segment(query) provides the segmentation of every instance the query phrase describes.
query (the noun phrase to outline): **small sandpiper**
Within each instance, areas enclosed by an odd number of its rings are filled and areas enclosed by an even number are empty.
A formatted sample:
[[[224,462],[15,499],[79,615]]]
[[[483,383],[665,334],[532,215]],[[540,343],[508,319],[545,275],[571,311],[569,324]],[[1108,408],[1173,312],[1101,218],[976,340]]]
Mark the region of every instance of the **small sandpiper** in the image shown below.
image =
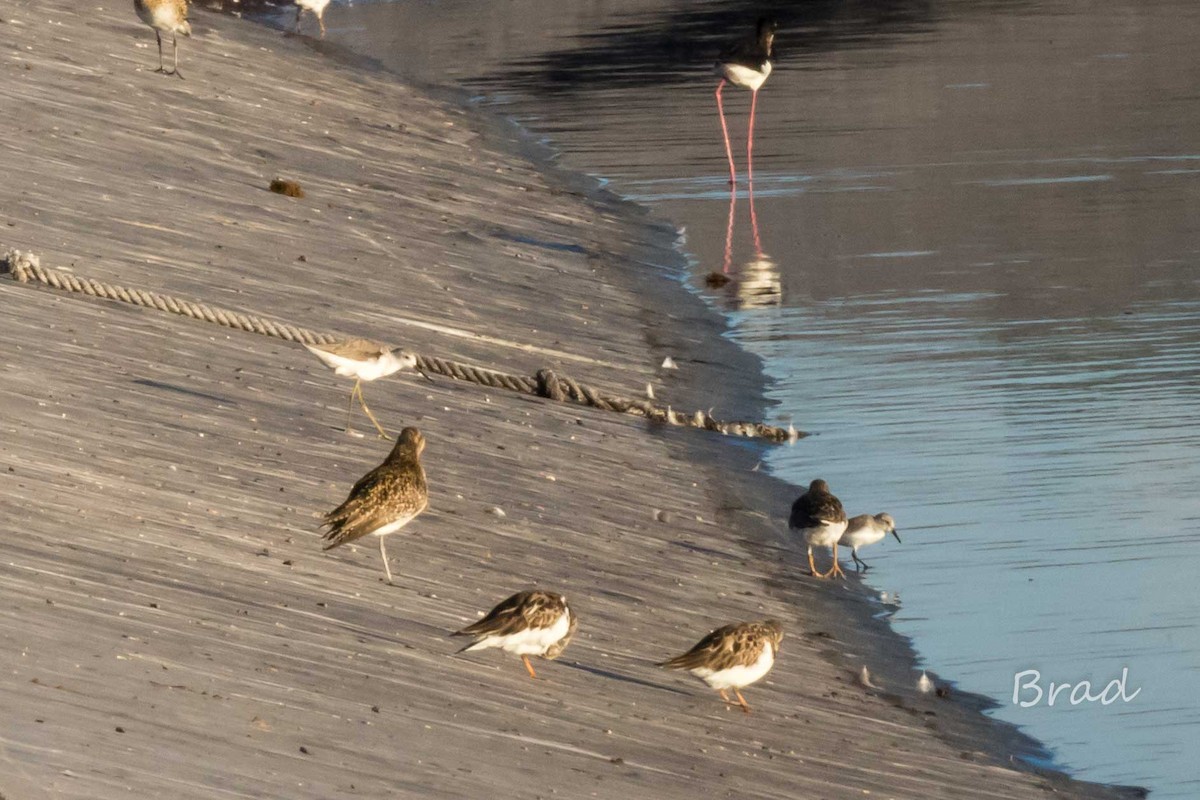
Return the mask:
[[[391,439],[369,409],[362,395],[361,381],[373,381],[406,368],[417,370],[417,359],[415,354],[400,348],[393,348],[378,342],[361,338],[354,338],[330,344],[314,345],[304,344],[306,348],[340,376],[353,377],[356,381],[350,396],[346,427],[346,432],[351,433],[351,418],[356,397],[382,438]],[[421,372],[424,377],[431,380],[425,373]]]
[[[388,583],[393,583],[384,542],[386,536],[402,528],[427,508],[428,502],[426,476],[419,458],[425,446],[425,438],[416,428],[406,427],[401,433],[387,459],[357,482],[344,502],[325,516],[323,524],[329,528],[324,537],[329,543],[323,548],[327,550],[368,535],[377,535]]]
[[[858,549],[862,546],[877,543],[890,533],[900,542],[900,538],[896,529],[894,520],[888,513],[882,513],[872,516],[867,514],[859,515],[849,519],[846,529],[839,541],[840,545],[852,547],[852,557],[856,566],[856,571],[869,569],[868,565],[858,557]]]
[[[520,656],[532,679],[538,678],[529,659],[531,655],[550,660],[558,658],[569,643],[577,627],[577,619],[563,595],[549,591],[531,590],[517,593],[498,604],[484,618],[450,635],[471,636],[476,639],[457,652],[464,652],[499,647],[505,651]]]
[[[837,559],[837,545],[847,526],[847,518],[840,500],[829,491],[828,485],[824,480],[816,479],[811,482],[808,490],[793,503],[789,520],[789,529],[802,537],[806,543],[811,574],[816,577],[826,578],[839,575],[844,576]],[[813,556],[813,546],[831,547],[834,566],[825,574],[817,572]]]
[[[727,694],[731,689],[744,712],[749,713],[750,708],[739,690],[763,678],[772,669],[783,635],[782,624],[774,619],[757,622],[746,622],[727,625],[711,632],[685,653],[657,664],[663,668],[685,670],[717,690],[726,705],[733,705]]]
[[[323,40],[326,32],[323,16],[325,10],[328,5],[330,0],[294,0],[297,7],[294,31],[293,32],[298,34],[300,30],[301,20],[302,15],[305,10],[312,12],[316,17],[320,27],[320,35]]]
[[[155,30],[158,46],[160,65],[156,72],[183,77],[178,69],[177,35],[191,36],[191,29],[187,18],[188,12],[186,0],[134,0],[134,7],[140,19]],[[167,71],[163,65],[162,42],[162,33],[169,33],[172,37],[174,52],[174,65],[172,71]]]

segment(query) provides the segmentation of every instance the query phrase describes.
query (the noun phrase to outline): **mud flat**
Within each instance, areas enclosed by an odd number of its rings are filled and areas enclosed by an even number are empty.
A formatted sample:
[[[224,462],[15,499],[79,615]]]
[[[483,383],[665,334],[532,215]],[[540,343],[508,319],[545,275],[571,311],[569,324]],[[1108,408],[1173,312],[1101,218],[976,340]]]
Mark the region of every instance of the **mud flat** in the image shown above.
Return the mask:
[[[1036,745],[980,716],[974,699],[917,695],[911,653],[863,588],[805,579],[780,521],[794,491],[752,471],[762,445],[651,427],[638,419],[454,383],[393,378],[366,386],[373,411],[392,429],[415,424],[426,434],[432,510],[389,542],[396,585],[388,587],[374,546],[321,552],[316,522],[389,447],[379,439],[342,433],[348,387],[299,347],[174,316],[0,281],[0,653],[0,793],[6,798],[657,797],[1110,797],[1130,794],[1012,766]],[[720,322],[664,274],[674,258],[665,229],[520,157],[511,132],[382,76],[320,56],[306,42],[199,9],[180,53],[184,80],[156,75],[153,35],[123,2],[111,7],[44,0],[0,3],[0,74],[8,122],[0,144],[0,248],[16,247],[89,277],[407,345],[419,351],[529,374],[543,365],[626,394],[652,383],[664,401],[752,418],[764,415],[755,363],[720,338]],[[535,585],[565,591],[583,621],[575,643],[532,682],[516,660],[491,652],[459,657],[447,635],[514,590]],[[789,632],[776,670],[748,693],[754,715],[726,710],[705,686],[651,666],[727,620],[779,617]],[[304,199],[268,192],[274,177],[299,181]],[[856,682],[865,663],[878,689]],[[682,369],[658,369],[670,354]]]

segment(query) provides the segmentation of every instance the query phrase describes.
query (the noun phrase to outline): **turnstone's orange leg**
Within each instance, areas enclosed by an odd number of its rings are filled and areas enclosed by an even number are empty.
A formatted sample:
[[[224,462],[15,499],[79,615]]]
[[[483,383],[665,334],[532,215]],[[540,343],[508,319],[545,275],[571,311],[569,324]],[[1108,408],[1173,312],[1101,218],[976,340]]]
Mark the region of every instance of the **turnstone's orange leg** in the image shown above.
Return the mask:
[[[531,677],[531,678],[536,679],[537,677],[535,672],[527,655],[522,655],[521,657],[523,662]]]
[[[810,567],[810,574],[815,577],[824,577],[826,576],[818,572],[815,563],[812,548],[810,545],[808,548],[808,560]]]
[[[752,711],[738,689],[734,688],[733,690],[739,702],[743,711],[748,714]]]
[[[826,578],[830,577],[834,577],[839,575],[845,578],[844,572],[841,570],[837,555],[837,543],[832,544],[832,555],[833,565],[828,572],[821,576]]]

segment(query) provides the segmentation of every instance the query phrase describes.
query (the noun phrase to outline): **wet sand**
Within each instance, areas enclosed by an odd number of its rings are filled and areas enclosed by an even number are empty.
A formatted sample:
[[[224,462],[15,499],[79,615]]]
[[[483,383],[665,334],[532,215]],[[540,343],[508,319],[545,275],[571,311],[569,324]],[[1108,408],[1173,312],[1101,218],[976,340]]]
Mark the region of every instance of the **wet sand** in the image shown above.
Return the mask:
[[[170,316],[0,282],[4,350],[0,388],[1,615],[0,792],[5,797],[544,797],[950,797],[1118,797],[1120,792],[1012,767],[1034,744],[976,714],[974,699],[916,695],[910,650],[877,617],[868,592],[804,579],[781,518],[795,490],[752,472],[764,445],[653,428],[634,419],[441,381],[383,380],[365,387],[374,412],[391,429],[417,424],[425,434],[432,509],[388,543],[397,585],[387,586],[373,545],[321,553],[317,521],[387,450],[386,442],[341,433],[349,387],[299,347]],[[154,74],[154,36],[125,6],[105,10],[56,1],[0,5],[11,132],[0,141],[0,164],[10,187],[0,204],[0,248],[17,247],[89,277],[273,315],[309,327],[377,337],[428,353],[525,373],[544,366],[626,393],[653,383],[660,398],[684,407],[712,405],[748,419],[764,413],[757,364],[720,337],[720,321],[669,277],[671,233],[624,205],[521,157],[516,133],[380,76],[315,55],[306,42],[197,9],[193,38],[181,42],[183,81]],[[534,585],[565,591],[583,620],[574,644],[533,683],[516,660],[491,653],[457,657],[447,635],[511,592]],[[650,666],[727,620],[780,617],[789,631],[776,670],[746,693],[756,713],[728,712],[702,684]],[[293,200],[266,191],[274,176],[299,181],[307,197]],[[656,368],[668,353],[682,365],[677,373]],[[878,689],[856,683],[865,662]]]

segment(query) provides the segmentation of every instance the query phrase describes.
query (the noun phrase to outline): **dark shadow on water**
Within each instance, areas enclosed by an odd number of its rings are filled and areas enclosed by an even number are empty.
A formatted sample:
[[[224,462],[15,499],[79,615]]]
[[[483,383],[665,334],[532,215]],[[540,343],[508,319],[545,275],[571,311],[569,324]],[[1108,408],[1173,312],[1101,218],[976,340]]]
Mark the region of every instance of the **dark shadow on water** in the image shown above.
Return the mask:
[[[781,23],[776,40],[777,59],[785,64],[833,50],[878,45],[881,38],[931,32],[947,10],[945,3],[928,0],[883,0],[865,3],[823,2],[734,2],[691,6],[644,21],[615,25],[579,39],[572,39],[561,49],[516,64],[506,70],[487,77],[483,84],[548,93],[567,93],[580,90],[660,86],[683,82],[700,70],[708,71],[724,44],[750,31],[757,16],[772,16]],[[957,15],[965,11],[1007,13],[1028,4],[1028,0],[991,0],[953,9]]]

